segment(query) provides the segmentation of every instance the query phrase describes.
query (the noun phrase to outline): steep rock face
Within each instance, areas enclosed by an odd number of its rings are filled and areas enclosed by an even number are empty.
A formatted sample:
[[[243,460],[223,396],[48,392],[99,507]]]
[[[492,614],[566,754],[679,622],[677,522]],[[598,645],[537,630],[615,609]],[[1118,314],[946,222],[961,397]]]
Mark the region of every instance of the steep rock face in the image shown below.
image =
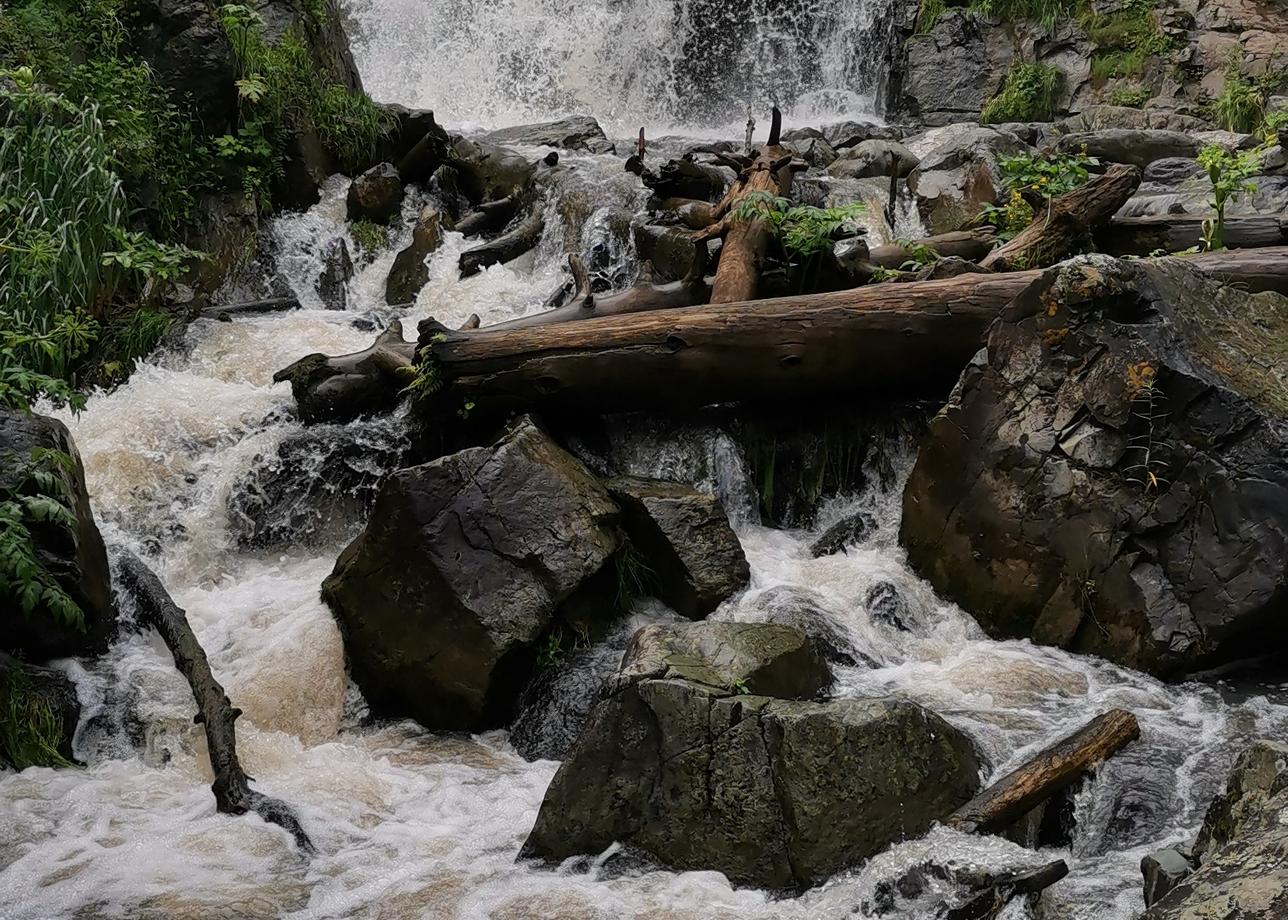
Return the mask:
[[[931,427],[907,486],[901,535],[911,563],[943,594],[962,604],[994,636],[1021,637],[1091,653],[1162,675],[1175,675],[1249,654],[1272,652],[1288,591],[1288,391],[1283,375],[1288,299],[1272,294],[1250,295],[1208,279],[1179,260],[1137,264],[1093,256],[1050,269],[1008,308]]]
[[[433,729],[477,729],[504,725],[537,657],[537,644],[559,618],[584,622],[612,613],[615,581],[611,567],[596,579],[622,544],[617,508],[591,473],[525,418],[494,445],[467,450],[389,475],[382,483],[366,529],[342,554],[322,593],[340,621],[353,676],[376,711],[410,717]]]
[[[645,578],[663,601],[683,615],[693,619],[704,617],[730,596],[746,587],[750,576],[748,562],[727,517],[716,498],[682,484],[632,477],[620,477],[605,483],[623,512],[625,525],[633,546],[640,552],[649,571]]]
[[[885,699],[813,703],[734,694],[690,681],[665,678],[632,682],[597,706],[584,733],[550,785],[522,855],[556,860],[582,853],[597,854],[617,840],[638,847],[675,868],[721,870],[736,883],[773,888],[807,887],[886,848],[893,841],[922,834],[930,824],[968,799],[977,790],[979,765],[969,741],[942,719],[908,701]]]
[[[64,501],[76,519],[72,530],[52,522],[31,524],[30,529],[40,562],[81,610],[86,628],[82,631],[59,620],[51,611],[40,606],[25,616],[16,598],[0,595],[0,650],[15,653],[30,661],[101,652],[114,628],[116,618],[106,551],[91,510],[82,462],[65,424],[54,419],[12,410],[0,410],[0,489],[31,495],[30,479],[33,451],[59,451],[73,458],[71,471],[57,470],[54,474],[64,493]]]
[[[1288,826],[1283,817],[1288,811],[1288,746],[1272,741],[1257,741],[1240,756],[1233,767],[1226,792],[1216,798],[1208,812],[1194,849],[1194,859],[1200,864],[1196,871],[1185,876],[1145,913],[1144,920],[1248,920],[1288,916],[1288,865],[1282,857],[1288,846]]]

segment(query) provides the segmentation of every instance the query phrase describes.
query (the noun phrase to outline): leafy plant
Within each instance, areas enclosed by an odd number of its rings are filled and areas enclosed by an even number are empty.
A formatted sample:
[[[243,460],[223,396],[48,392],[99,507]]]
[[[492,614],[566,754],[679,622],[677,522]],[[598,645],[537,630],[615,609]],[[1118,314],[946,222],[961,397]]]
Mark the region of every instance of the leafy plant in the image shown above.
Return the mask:
[[[8,469],[9,485],[0,491],[0,596],[15,604],[28,616],[38,611],[45,611],[67,626],[84,630],[84,614],[75,602],[58,584],[40,560],[31,530],[35,525],[52,525],[73,529],[77,521],[68,504],[66,475],[74,469],[74,460],[67,454],[57,450],[37,449],[25,460],[10,454],[1,458]]]
[[[43,694],[37,691],[25,669],[16,667],[7,670],[0,678],[0,754],[19,771],[31,766],[66,767],[72,764],[57,750],[64,728],[61,714],[55,711]]]
[[[205,258],[205,254],[182,245],[160,243],[147,234],[115,227],[112,231],[114,248],[104,254],[102,264],[138,273],[146,279],[168,281],[180,278],[185,272],[190,261]]]
[[[617,584],[615,606],[620,611],[626,611],[635,599],[648,595],[653,589],[655,574],[635,547],[628,542],[625,546],[615,557]]]
[[[1151,97],[1151,91],[1145,87],[1117,86],[1110,94],[1109,101],[1111,105],[1135,108],[1141,108]]]
[[[538,647],[536,665],[538,669],[545,670],[558,666],[564,656],[562,629],[557,627],[546,636]]]
[[[1212,101],[1212,115],[1224,130],[1248,133],[1261,124],[1265,111],[1266,98],[1259,85],[1245,76],[1236,59],[1231,61],[1226,71],[1224,84],[1220,94]]]
[[[1049,207],[1051,199],[1067,193],[1085,184],[1090,175],[1090,168],[1098,165],[1098,160],[1087,156],[1085,149],[1076,153],[1025,153],[1000,159],[999,167],[1007,197],[1003,205],[987,205],[981,210],[980,220],[997,228],[999,238],[1003,240],[1011,239],[1031,223],[1038,208]]]
[[[389,228],[366,218],[351,222],[349,229],[352,238],[362,252],[369,254],[373,254],[386,248],[389,243]]]
[[[1229,151],[1218,145],[1210,145],[1203,148],[1198,155],[1197,162],[1206,171],[1213,190],[1213,199],[1210,203],[1216,213],[1215,219],[1204,221],[1201,246],[1206,252],[1225,248],[1224,239],[1225,211],[1229,202],[1243,194],[1256,194],[1257,186],[1249,179],[1260,171],[1260,149],[1245,151]]]
[[[1051,120],[1057,111],[1064,84],[1064,73],[1059,68],[1039,63],[1019,63],[1011,69],[999,94],[984,106],[981,116],[982,123],[994,123]]]
[[[1283,142],[1283,137],[1288,128],[1288,109],[1280,109],[1266,112],[1260,131],[1265,147],[1274,146]]]
[[[860,201],[839,207],[825,208],[791,204],[788,199],[765,192],[752,192],[741,199],[730,215],[734,221],[761,220],[766,222],[786,261],[799,265],[802,286],[812,271],[817,273],[822,263],[822,255],[830,250],[835,240],[858,231],[858,220],[867,210]]]

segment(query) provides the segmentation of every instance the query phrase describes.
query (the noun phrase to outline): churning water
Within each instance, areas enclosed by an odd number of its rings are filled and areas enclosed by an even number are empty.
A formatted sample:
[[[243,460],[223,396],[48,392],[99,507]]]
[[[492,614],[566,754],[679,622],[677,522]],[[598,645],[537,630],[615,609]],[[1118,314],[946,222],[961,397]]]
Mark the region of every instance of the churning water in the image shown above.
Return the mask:
[[[988,641],[967,613],[940,600],[907,566],[897,542],[901,489],[915,450],[908,436],[889,437],[868,458],[894,475],[873,475],[865,493],[830,499],[812,532],[763,528],[737,441],[715,426],[616,425],[609,458],[618,470],[689,480],[722,496],[751,563],[752,585],[715,616],[756,621],[773,605],[807,603],[831,618],[870,664],[839,670],[840,695],[902,694],[924,703],[970,733],[998,775],[1107,707],[1137,712],[1144,738],[1115,757],[1077,797],[1077,834],[1069,850],[1030,852],[1000,839],[936,830],[792,900],[731,886],[719,873],[639,870],[622,874],[596,861],[549,870],[514,861],[558,764],[522,760],[501,731],[475,737],[433,735],[410,723],[373,725],[345,675],[341,637],[317,590],[359,522],[328,485],[370,480],[398,456],[399,419],[306,430],[293,419],[288,386],[271,384],[271,373],[306,353],[356,351],[391,317],[380,296],[391,255],[362,264],[349,286],[348,311],[327,311],[311,299],[325,244],[343,235],[344,180],[335,179],[312,210],[275,221],[276,269],[305,300],[305,310],[222,323],[200,320],[114,392],[95,395],[80,417],[66,417],[84,457],[97,518],[109,543],[145,553],[190,620],[222,682],[245,715],[238,723],[239,751],[258,788],[295,806],[319,853],[301,859],[285,832],[254,817],[216,815],[203,737],[192,723],[192,696],[157,637],[129,634],[97,663],[68,665],[86,705],[75,748],[86,768],[0,774],[0,918],[441,918],[445,920],[686,920],[871,917],[877,886],[926,860],[1008,869],[1065,857],[1073,874],[1048,891],[1049,919],[1127,920],[1140,910],[1140,855],[1193,833],[1237,750],[1250,738],[1288,729],[1288,710],[1263,692],[1230,703],[1204,685],[1169,686],[1105,663],[1019,642]],[[375,90],[410,103],[446,102],[459,118],[514,120],[581,104],[626,123],[687,118],[691,90],[682,80],[699,0],[624,0],[598,3],[366,0],[359,57]],[[460,281],[454,266],[465,241],[450,232],[404,325],[430,314],[450,325],[477,311],[486,323],[533,311],[559,283],[566,250],[599,246],[620,276],[632,269],[615,215],[638,208],[643,194],[614,157],[568,156],[543,244],[533,255]],[[792,71],[797,101],[834,85],[869,92],[833,54],[880,4],[817,1],[811,14],[840,35],[781,33],[816,47],[814,70]],[[813,560],[808,544],[825,526],[859,509],[871,513],[880,526],[851,552]],[[753,47],[789,48],[772,23],[785,6],[760,0]],[[882,584],[903,601],[904,632],[868,610],[870,591]],[[300,540],[246,540],[247,509],[257,508]],[[915,920],[933,916],[934,891],[885,915]],[[306,497],[275,503],[284,467]],[[674,616],[655,602],[643,602],[634,623]],[[307,516],[330,509],[335,517],[314,529]],[[1016,903],[1008,920],[1028,916]]]

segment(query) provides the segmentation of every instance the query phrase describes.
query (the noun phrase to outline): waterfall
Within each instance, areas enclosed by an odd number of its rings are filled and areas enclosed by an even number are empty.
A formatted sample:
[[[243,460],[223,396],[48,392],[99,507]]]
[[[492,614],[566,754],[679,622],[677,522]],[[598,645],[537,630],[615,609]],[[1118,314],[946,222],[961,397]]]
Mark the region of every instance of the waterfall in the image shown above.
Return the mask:
[[[815,124],[844,117],[873,117],[881,112],[892,41],[895,0],[749,0],[741,4],[721,0],[349,0],[349,12],[355,22],[355,54],[368,89],[376,98],[434,109],[440,122],[455,126],[496,126],[558,118],[574,112],[596,115],[610,133],[627,137],[643,125],[652,133],[683,130],[705,134],[721,128],[739,137],[749,109],[759,122],[774,101],[784,110],[789,125]]]

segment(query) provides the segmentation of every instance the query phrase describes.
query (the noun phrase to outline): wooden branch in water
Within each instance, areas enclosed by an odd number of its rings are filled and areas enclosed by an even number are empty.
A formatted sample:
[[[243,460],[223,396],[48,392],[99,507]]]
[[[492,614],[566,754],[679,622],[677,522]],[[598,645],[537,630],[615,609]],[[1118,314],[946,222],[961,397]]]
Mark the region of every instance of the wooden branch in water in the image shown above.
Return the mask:
[[[301,306],[297,297],[290,296],[233,304],[209,306],[202,309],[201,316],[205,318],[230,319],[238,315],[285,311],[296,309]]]
[[[1033,869],[982,877],[975,884],[985,888],[958,906],[949,908],[943,915],[944,920],[992,920],[1000,915],[1003,910],[1015,897],[1036,894],[1064,878],[1070,872],[1064,860],[1057,860]],[[961,882],[965,879],[959,874],[957,881]]]
[[[1136,716],[1124,710],[1113,709],[1094,718],[1077,732],[1046,748],[1020,767],[990,786],[947,818],[945,825],[967,832],[994,833],[1017,821],[1039,804],[1072,784],[1140,735]]]
[[[462,277],[468,277],[479,273],[483,268],[515,259],[532,249],[539,243],[545,227],[542,202],[538,202],[531,207],[530,212],[516,227],[495,239],[461,253],[458,260]]]
[[[155,629],[168,647],[177,667],[191,687],[198,709],[195,721],[204,727],[214,780],[212,785],[218,812],[239,815],[252,811],[264,820],[282,827],[290,833],[303,853],[312,854],[315,848],[292,811],[285,803],[251,789],[236,753],[235,722],[242,711],[234,707],[212,672],[206,655],[187,621],[185,612],[175,604],[157,576],[135,554],[125,551],[120,555],[119,566],[123,587],[136,599],[142,623]]]
[[[1134,166],[1115,164],[1102,175],[1066,194],[1053,199],[1045,209],[1038,212],[1030,225],[1009,242],[985,256],[979,265],[998,271],[1047,267],[1075,252],[1088,233],[1107,223],[1137,189],[1141,178],[1140,170]]]

